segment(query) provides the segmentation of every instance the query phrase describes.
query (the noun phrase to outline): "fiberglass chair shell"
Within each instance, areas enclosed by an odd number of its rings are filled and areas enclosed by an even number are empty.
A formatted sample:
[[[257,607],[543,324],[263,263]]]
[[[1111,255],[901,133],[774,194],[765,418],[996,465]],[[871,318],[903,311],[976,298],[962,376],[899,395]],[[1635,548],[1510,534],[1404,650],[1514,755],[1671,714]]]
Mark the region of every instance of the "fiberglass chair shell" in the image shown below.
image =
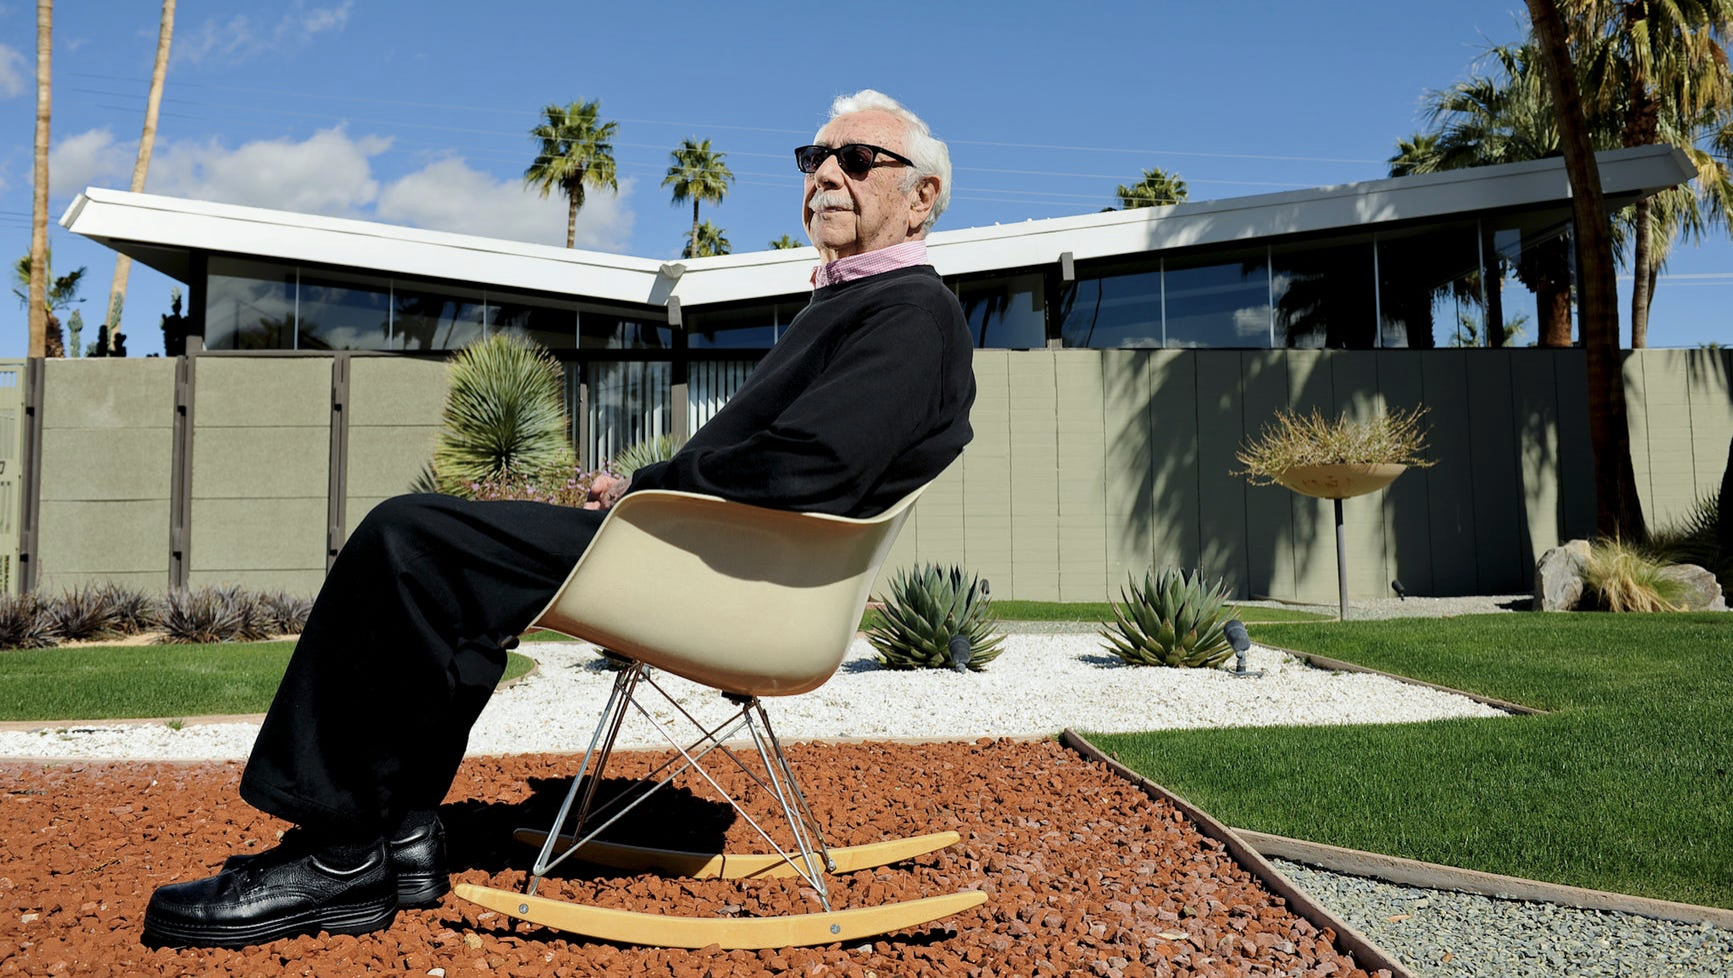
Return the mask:
[[[959,838],[949,831],[847,848],[828,848],[777,739],[760,697],[798,694],[818,688],[836,671],[854,635],[875,576],[920,490],[875,517],[860,519],[766,509],[696,494],[648,490],[627,495],[614,507],[564,586],[533,623],[600,646],[632,661],[619,675],[557,818],[546,832],[523,830],[516,837],[541,847],[525,894],[466,884],[456,887],[459,896],[511,916],[603,940],[673,947],[763,948],[832,943],[913,927],[981,904],[986,894],[970,891],[873,907],[833,910],[823,875],[884,865],[949,846]],[[688,876],[757,877],[801,875],[812,888],[824,912],[759,918],[693,917],[637,913],[582,905],[534,896],[544,874],[573,853],[583,860],[637,872],[652,868]],[[773,798],[793,840],[790,853],[724,793],[774,853],[694,853],[600,842],[599,835],[652,793],[690,768],[721,792],[700,762],[713,752],[734,763]],[[651,670],[661,670],[719,690],[736,708],[730,719],[710,727],[686,744],[661,727],[636,699],[653,691],[667,697]],[[658,728],[677,754],[625,794],[597,807],[593,796],[624,720],[632,712]],[[761,765],[754,772],[723,742],[745,731]],[[576,805],[572,833],[561,833]]]

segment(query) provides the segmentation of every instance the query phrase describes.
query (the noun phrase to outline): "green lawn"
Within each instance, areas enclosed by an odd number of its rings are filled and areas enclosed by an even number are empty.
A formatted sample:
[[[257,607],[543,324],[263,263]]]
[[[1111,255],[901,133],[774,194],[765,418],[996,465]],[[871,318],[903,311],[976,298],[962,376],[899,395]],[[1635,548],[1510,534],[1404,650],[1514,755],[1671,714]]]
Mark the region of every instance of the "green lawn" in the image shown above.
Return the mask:
[[[1578,613],[1497,615],[1341,623],[1327,626],[1263,625],[1253,631],[1258,642],[1315,653],[1551,711],[1539,716],[1356,727],[1303,727],[1090,735],[1104,750],[1232,825],[1298,838],[1515,876],[1733,909],[1733,622],[1726,614],[1620,615]]]
[[[290,641],[193,645],[113,646],[0,651],[0,720],[36,720],[162,717],[265,712],[285,670],[294,644]],[[511,652],[505,678],[514,678],[533,668],[533,660]]]

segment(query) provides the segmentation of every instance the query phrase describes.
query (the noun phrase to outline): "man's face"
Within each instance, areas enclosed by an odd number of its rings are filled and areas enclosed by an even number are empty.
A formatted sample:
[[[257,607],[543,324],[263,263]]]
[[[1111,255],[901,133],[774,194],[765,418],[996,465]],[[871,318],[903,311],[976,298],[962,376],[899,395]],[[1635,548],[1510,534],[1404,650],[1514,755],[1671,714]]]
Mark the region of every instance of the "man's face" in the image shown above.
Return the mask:
[[[825,261],[872,251],[924,236],[920,226],[931,207],[935,181],[925,180],[907,192],[901,190],[908,175],[906,166],[880,156],[881,163],[862,177],[852,177],[842,170],[835,156],[828,157],[814,174],[804,176],[803,222],[813,243]],[[832,148],[851,143],[868,143],[902,154],[904,150],[904,122],[896,116],[880,110],[868,110],[836,118],[821,130],[815,142]]]

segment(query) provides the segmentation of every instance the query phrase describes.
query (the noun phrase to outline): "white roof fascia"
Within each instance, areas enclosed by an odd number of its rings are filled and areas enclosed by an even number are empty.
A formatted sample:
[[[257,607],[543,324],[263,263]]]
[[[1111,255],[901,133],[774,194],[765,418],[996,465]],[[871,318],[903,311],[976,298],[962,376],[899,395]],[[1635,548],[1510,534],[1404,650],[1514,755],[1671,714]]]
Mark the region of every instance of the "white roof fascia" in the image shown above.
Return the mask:
[[[61,219],[63,227],[105,243],[132,242],[360,268],[596,299],[661,305],[676,294],[684,307],[807,292],[818,256],[811,246],[669,262],[351,220],[92,188],[74,200]],[[1068,250],[1077,261],[1294,234],[1316,233],[1481,211],[1569,202],[1570,188],[1562,159],[1549,159],[1171,206],[1108,212],[934,233],[928,239],[930,259],[942,275],[1044,265]],[[1650,193],[1688,181],[1696,172],[1683,152],[1671,146],[1645,146],[1597,153],[1604,192],[1612,196]]]
[[[108,243],[126,241],[387,272],[638,303],[664,301],[667,283],[658,284],[661,261],[353,220],[94,188],[90,188],[73,201],[60,221],[70,231]]]

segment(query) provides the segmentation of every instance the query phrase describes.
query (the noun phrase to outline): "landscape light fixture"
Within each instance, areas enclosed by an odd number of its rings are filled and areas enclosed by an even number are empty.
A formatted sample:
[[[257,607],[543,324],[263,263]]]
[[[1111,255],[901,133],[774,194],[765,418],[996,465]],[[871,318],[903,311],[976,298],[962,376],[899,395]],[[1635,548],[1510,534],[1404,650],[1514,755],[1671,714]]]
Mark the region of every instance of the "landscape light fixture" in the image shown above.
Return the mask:
[[[1248,671],[1246,667],[1246,657],[1251,643],[1244,623],[1236,618],[1228,621],[1224,627],[1224,634],[1236,654],[1236,666],[1232,675],[1236,678],[1250,678],[1264,676],[1264,670]]]

